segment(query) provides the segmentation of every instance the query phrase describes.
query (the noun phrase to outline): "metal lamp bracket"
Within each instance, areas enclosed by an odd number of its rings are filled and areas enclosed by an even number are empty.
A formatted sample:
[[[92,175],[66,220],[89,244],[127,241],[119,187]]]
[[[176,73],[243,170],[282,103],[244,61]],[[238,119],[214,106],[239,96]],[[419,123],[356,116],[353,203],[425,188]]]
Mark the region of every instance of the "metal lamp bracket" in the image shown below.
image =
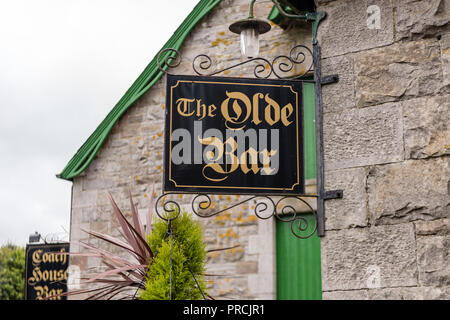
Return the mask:
[[[317,36],[318,28],[322,20],[326,18],[327,15],[325,11],[312,12],[308,13],[300,14],[291,14],[285,11],[284,9],[278,0],[272,0],[272,1],[281,14],[282,15],[286,18],[296,20],[304,20],[310,22],[312,22],[312,36],[313,44],[317,44]]]

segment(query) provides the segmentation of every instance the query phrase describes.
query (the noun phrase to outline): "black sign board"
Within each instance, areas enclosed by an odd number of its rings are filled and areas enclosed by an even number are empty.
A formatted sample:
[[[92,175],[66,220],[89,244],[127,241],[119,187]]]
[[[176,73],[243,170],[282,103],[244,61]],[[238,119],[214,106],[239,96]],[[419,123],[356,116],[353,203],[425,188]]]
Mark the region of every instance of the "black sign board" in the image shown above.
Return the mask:
[[[67,292],[67,272],[69,256],[63,253],[69,252],[69,243],[59,243],[57,244],[31,244],[26,246],[26,263],[25,270],[26,274],[25,283],[25,300],[42,300],[46,299],[55,300],[65,300],[67,297],[55,296]]]
[[[302,85],[300,81],[211,77],[181,76],[167,75],[164,184],[164,192],[251,194],[304,194],[302,108]]]

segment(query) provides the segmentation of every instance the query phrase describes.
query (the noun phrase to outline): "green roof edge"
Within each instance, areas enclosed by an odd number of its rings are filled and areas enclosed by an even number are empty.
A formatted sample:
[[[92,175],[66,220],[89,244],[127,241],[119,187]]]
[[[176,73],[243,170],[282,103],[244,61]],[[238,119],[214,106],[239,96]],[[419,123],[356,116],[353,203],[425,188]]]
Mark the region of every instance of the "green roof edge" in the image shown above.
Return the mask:
[[[270,21],[276,24],[282,28],[282,29],[286,29],[287,28],[289,19],[282,15],[281,13],[276,6],[273,6],[267,18]],[[281,5],[286,12],[294,14],[296,13],[290,8],[292,7],[286,6],[281,4]]]
[[[119,119],[128,109],[137,100],[154,85],[163,76],[163,72],[158,68],[157,61],[156,55],[149,64],[105,118],[71,159],[61,173],[56,175],[60,179],[71,180],[80,174],[87,168],[94,158],[107,138],[110,132]],[[187,37],[191,31],[205,15],[209,13],[218,4],[223,0],[200,0],[199,2],[166,43],[161,50],[168,48],[179,50]],[[174,54],[167,52],[161,57],[163,62],[167,56]]]

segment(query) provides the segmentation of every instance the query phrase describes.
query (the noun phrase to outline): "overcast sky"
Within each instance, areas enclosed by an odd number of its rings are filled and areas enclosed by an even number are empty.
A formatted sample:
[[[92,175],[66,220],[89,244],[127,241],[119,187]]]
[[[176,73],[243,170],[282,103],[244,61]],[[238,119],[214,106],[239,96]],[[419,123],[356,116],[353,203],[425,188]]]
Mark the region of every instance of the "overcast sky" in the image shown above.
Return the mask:
[[[0,0],[0,228],[0,245],[10,242],[25,246],[30,233],[37,231],[49,239],[69,240],[64,230],[69,231],[71,183],[54,177],[60,172],[82,144],[112,108],[196,4],[199,0],[174,0],[166,1],[144,0]]]

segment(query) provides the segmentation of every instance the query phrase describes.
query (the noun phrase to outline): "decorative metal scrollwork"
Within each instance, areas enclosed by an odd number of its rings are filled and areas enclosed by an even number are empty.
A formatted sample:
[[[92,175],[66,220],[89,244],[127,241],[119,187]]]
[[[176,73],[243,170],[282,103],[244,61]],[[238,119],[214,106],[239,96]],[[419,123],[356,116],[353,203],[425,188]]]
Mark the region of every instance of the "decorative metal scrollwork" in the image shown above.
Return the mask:
[[[284,55],[276,56],[271,62],[267,59],[260,57],[252,58],[235,64],[219,70],[211,72],[213,65],[213,61],[207,54],[200,54],[195,57],[192,62],[192,69],[197,75],[204,76],[213,76],[235,68],[256,62],[253,71],[254,77],[261,79],[266,79],[273,75],[279,79],[299,79],[313,70],[313,55],[311,50],[307,47],[303,45],[296,45],[290,50],[289,55]],[[177,67],[181,62],[181,55],[179,51],[171,48],[166,48],[159,53],[157,57],[158,68],[167,74],[167,69]],[[291,73],[295,67],[302,67],[300,73],[295,75],[286,76],[286,74]]]
[[[278,200],[266,195],[258,195],[252,196],[219,210],[213,211],[213,202],[209,194],[195,194],[192,200],[191,207],[194,214],[201,218],[209,218],[254,200],[256,201],[253,211],[256,217],[264,220],[274,217],[280,221],[290,223],[292,234],[302,239],[310,238],[317,230],[317,213],[308,202],[301,198],[308,197],[318,198],[317,195],[274,196]],[[257,62],[253,70],[254,77],[261,79],[266,79],[273,76],[279,79],[299,79],[313,70],[313,54],[307,46],[297,45],[290,50],[289,55],[281,55],[273,58],[272,62],[262,57],[252,58],[213,72],[213,61],[207,54],[200,54],[195,57],[192,62],[193,71],[199,76],[214,76],[237,67]],[[181,206],[177,201],[166,199],[173,195],[180,195],[176,193],[165,193],[158,198],[155,205],[155,212],[162,219],[169,222],[177,218],[181,211]],[[158,66],[161,71],[167,73],[167,69],[177,67],[181,62],[181,54],[175,49],[168,48],[161,51],[157,57]],[[315,218],[313,228],[303,214],[299,213],[292,202],[296,202],[307,206],[309,212],[313,213]],[[282,76],[293,71],[295,67],[302,67],[300,73],[293,76]]]
[[[272,63],[268,60],[262,57],[252,58],[245,61],[241,62],[220,70],[210,73],[204,72],[212,67],[212,61],[210,57],[204,54],[202,54],[195,57],[192,63],[193,70],[197,75],[206,76],[213,76],[219,74],[237,67],[245,65],[255,61],[259,62],[254,68],[253,74],[256,78],[265,79],[269,77],[273,72],[273,68]]]
[[[306,239],[314,235],[317,229],[317,217],[316,212],[307,201],[301,198],[306,197],[318,198],[314,195],[282,196],[276,201],[270,196],[262,195],[249,196],[248,198],[216,211],[211,211],[213,202],[210,195],[206,194],[195,194],[191,202],[192,212],[200,218],[209,218],[225,212],[249,202],[255,200],[256,204],[252,210],[257,218],[264,220],[274,217],[280,221],[291,224],[291,231],[294,236],[301,239]],[[170,196],[179,195],[178,193],[165,193],[158,198],[155,204],[155,211],[158,217],[168,222],[177,219],[181,211],[181,205],[176,201],[170,200]],[[306,219],[304,214],[298,212],[298,211],[292,202],[295,201],[306,206],[310,212],[314,215],[314,226],[310,227],[310,222]]]
[[[272,69],[275,76],[280,79],[297,79],[302,77],[313,69],[313,55],[311,51],[308,47],[301,45],[297,45],[290,50],[289,56],[283,55],[278,56],[274,58],[272,64],[273,68]],[[305,65],[301,73],[294,76],[288,77],[284,77],[276,72],[277,69],[283,73],[288,73],[292,71],[295,66],[300,66]],[[309,65],[307,64],[310,57]],[[277,68],[274,67],[277,65]]]

